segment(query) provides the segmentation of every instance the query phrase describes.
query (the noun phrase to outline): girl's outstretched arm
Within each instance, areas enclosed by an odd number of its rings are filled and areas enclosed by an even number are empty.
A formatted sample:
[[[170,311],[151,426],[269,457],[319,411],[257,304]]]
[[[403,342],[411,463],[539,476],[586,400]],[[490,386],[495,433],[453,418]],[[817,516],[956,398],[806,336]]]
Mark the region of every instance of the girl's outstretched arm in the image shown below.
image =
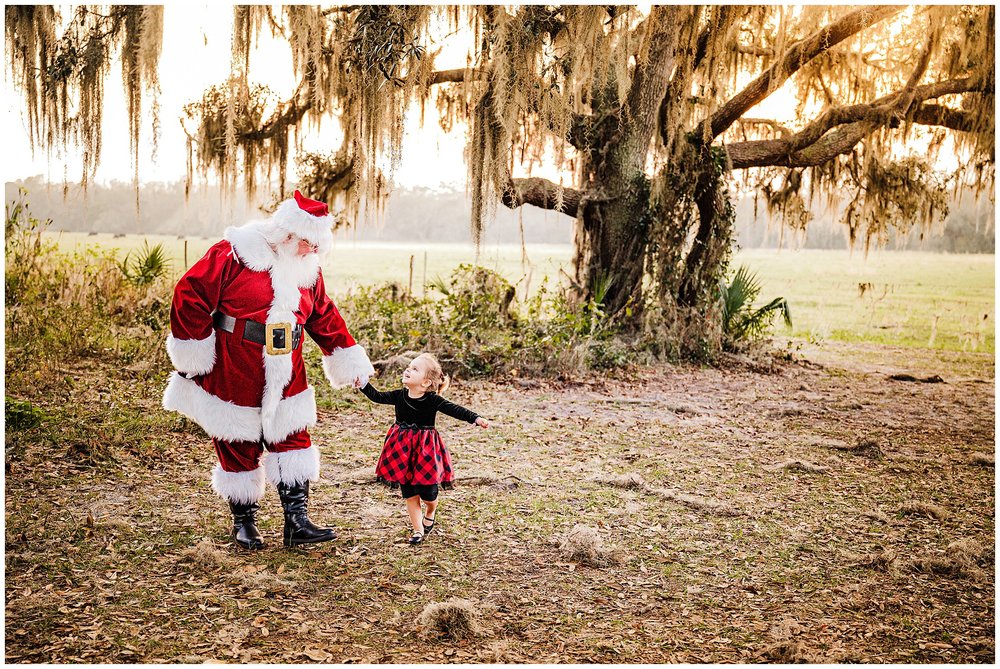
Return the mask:
[[[390,391],[386,392],[378,391],[370,382],[360,389],[362,393],[372,401],[381,404],[395,404],[394,395],[395,391]]]
[[[465,421],[469,423],[475,423],[479,416],[478,414],[466,408],[442,398],[439,396],[440,402],[436,410],[454,418]]]

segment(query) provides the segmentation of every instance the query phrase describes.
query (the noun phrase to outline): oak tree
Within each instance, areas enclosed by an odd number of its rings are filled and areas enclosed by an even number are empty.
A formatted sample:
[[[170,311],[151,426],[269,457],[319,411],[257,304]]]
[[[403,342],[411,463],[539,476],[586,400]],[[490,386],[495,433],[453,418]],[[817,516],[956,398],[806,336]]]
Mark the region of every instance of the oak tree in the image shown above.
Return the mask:
[[[439,123],[444,132],[466,131],[473,234],[477,239],[492,208],[532,205],[564,213],[575,220],[573,287],[584,298],[599,294],[607,310],[638,326],[646,316],[694,323],[711,312],[732,246],[734,190],[754,192],[785,225],[803,227],[817,198],[838,210],[853,242],[884,242],[890,227],[930,226],[945,214],[948,189],[992,189],[994,157],[994,8],[990,6],[653,6],[646,14],[633,6],[239,6],[234,9],[232,75],[185,109],[190,141],[189,177],[214,171],[233,187],[241,176],[251,192],[259,175],[276,175],[284,194],[289,157],[298,149],[298,184],[324,200],[342,197],[354,213],[359,203],[377,204],[388,188],[376,158],[401,156],[405,115],[418,103],[421,120]],[[99,98],[110,45],[119,44],[126,61],[122,79],[130,92],[155,79],[155,56],[159,49],[156,8],[80,8],[80,22],[57,39],[52,8],[6,7],[9,60],[28,103],[35,139],[47,145],[77,133],[91,169],[99,154]],[[289,99],[273,101],[249,68],[252,43],[263,30],[284,38],[290,47],[297,84]],[[345,141],[323,153],[301,150],[308,130],[330,119],[340,124]],[[468,45],[465,68],[436,69],[439,45],[449,37]],[[779,90],[791,90],[787,119],[769,118],[754,109]],[[529,167],[550,160],[567,176],[559,183],[531,175]],[[76,91],[79,114],[69,112],[69,96]]]

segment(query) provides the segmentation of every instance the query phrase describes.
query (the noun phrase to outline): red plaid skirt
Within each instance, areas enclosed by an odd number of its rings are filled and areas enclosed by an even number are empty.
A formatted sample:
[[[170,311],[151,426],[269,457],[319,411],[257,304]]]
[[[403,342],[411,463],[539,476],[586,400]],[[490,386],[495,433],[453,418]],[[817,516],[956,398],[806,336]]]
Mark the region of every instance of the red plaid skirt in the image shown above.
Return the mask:
[[[396,423],[389,429],[376,469],[377,480],[397,486],[401,483],[422,485],[441,484],[443,489],[451,489],[453,477],[450,455],[437,430],[431,427],[420,427],[403,425]]]

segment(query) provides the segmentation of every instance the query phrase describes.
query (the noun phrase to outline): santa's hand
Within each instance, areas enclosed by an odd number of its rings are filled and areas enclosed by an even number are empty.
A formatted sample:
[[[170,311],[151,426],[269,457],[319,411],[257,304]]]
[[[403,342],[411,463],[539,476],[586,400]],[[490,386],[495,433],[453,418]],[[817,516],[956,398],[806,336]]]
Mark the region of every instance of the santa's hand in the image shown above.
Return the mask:
[[[476,417],[475,424],[485,429],[489,427],[489,421],[482,417]]]

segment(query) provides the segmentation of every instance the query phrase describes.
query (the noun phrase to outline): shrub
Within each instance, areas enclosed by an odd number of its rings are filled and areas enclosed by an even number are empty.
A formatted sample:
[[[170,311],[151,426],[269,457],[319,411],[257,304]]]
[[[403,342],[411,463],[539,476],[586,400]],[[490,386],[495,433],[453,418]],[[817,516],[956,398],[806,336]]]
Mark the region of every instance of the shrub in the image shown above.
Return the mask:
[[[144,286],[152,283],[158,279],[165,276],[170,267],[161,243],[149,248],[148,242],[144,241],[143,249],[134,253],[129,252],[119,266],[126,279],[135,286]]]
[[[464,264],[456,268],[448,279],[436,279],[433,285],[444,296],[439,299],[429,297],[417,298],[407,294],[394,284],[361,289],[337,301],[355,337],[366,345],[373,359],[386,358],[406,349],[433,351],[449,373],[467,376],[483,376],[524,372],[538,374],[570,372],[590,368],[611,369],[637,361],[637,351],[604,312],[598,299],[576,305],[560,291],[551,291],[546,281],[524,305],[519,303],[513,286],[499,274],[486,268]]]
[[[5,424],[7,429],[15,432],[29,430],[39,426],[46,417],[45,413],[30,402],[17,400],[6,395],[5,400]]]
[[[776,298],[762,307],[754,309],[753,304],[759,295],[761,287],[757,277],[744,266],[740,266],[730,283],[721,282],[719,290],[720,297],[722,330],[724,334],[723,347],[729,351],[738,350],[747,344],[763,338],[771,327],[775,315],[780,312],[787,326],[791,327],[792,323],[788,301],[782,297]]]
[[[126,365],[141,359],[153,362],[164,357],[162,338],[154,335],[165,328],[169,317],[170,291],[163,278],[162,249],[149,249],[136,260],[139,274],[128,275],[116,258],[113,252],[89,247],[70,254],[61,253],[54,244],[43,242],[41,234],[47,224],[31,215],[22,189],[18,200],[6,204],[5,238],[6,336],[8,370],[24,370],[81,357],[102,357]]]

